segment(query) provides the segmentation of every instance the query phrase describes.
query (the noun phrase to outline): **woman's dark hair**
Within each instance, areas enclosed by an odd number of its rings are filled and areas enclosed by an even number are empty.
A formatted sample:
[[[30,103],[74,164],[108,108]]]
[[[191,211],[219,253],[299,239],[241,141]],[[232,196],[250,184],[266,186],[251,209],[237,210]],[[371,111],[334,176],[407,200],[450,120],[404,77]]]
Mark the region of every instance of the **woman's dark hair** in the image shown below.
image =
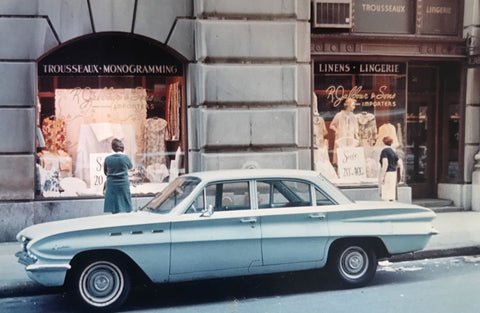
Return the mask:
[[[383,143],[388,146],[391,146],[393,142],[393,139],[389,136],[385,136],[383,139]]]
[[[113,151],[116,152],[123,152],[124,150],[124,146],[121,140],[115,138],[115,139],[112,140],[111,146]]]

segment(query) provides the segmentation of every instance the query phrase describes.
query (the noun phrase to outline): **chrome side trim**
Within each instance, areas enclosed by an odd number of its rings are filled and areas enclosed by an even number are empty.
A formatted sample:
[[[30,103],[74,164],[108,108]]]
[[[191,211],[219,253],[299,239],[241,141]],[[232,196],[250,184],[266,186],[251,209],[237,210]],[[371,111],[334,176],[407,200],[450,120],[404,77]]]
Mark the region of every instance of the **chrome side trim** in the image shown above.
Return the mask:
[[[71,269],[71,265],[69,264],[48,264],[40,265],[32,264],[34,265],[29,265],[26,267],[26,271],[36,272],[39,271],[65,271]]]

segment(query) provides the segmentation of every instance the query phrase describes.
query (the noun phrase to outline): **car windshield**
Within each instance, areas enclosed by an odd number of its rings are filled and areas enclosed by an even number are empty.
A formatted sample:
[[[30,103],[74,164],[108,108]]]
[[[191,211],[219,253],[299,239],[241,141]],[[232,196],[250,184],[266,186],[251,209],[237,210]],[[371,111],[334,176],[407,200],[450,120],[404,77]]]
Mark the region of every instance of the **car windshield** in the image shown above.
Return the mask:
[[[189,196],[195,187],[200,183],[200,179],[193,177],[179,177],[168,185],[163,191],[159,193],[148,203],[144,206],[141,210],[149,211],[154,213],[163,214],[168,214],[174,208],[184,199]]]

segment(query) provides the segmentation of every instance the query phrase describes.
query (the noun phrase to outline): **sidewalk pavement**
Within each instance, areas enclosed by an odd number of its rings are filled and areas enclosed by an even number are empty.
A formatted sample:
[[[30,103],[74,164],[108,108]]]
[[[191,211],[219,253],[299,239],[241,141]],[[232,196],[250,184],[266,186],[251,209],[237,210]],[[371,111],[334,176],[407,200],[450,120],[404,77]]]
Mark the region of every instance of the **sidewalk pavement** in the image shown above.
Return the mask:
[[[392,257],[391,261],[405,261],[422,259],[468,255],[480,255],[480,212],[464,211],[462,212],[453,212],[437,213],[437,216],[433,223],[439,234],[432,237],[424,250]],[[24,266],[18,263],[14,254],[20,250],[20,244],[15,242],[0,243],[0,298],[5,297],[25,296],[60,292],[60,288],[45,287],[29,279],[24,269]]]

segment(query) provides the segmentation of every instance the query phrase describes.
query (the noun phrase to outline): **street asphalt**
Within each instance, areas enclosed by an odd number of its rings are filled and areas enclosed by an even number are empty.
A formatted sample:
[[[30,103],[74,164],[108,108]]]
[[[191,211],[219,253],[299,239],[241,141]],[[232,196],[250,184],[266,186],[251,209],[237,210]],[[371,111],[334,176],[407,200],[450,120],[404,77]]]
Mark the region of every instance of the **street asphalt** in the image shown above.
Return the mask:
[[[439,234],[432,237],[424,250],[392,257],[390,261],[402,261],[417,260],[421,259],[469,255],[480,255],[480,212],[466,211],[460,212],[445,212],[437,213],[437,216],[433,223],[434,227],[439,231]],[[45,287],[29,279],[22,264],[17,263],[17,258],[13,255],[20,250],[20,244],[16,242],[9,242],[7,243],[0,243],[0,298],[20,296],[26,296],[59,292],[60,288]]]

